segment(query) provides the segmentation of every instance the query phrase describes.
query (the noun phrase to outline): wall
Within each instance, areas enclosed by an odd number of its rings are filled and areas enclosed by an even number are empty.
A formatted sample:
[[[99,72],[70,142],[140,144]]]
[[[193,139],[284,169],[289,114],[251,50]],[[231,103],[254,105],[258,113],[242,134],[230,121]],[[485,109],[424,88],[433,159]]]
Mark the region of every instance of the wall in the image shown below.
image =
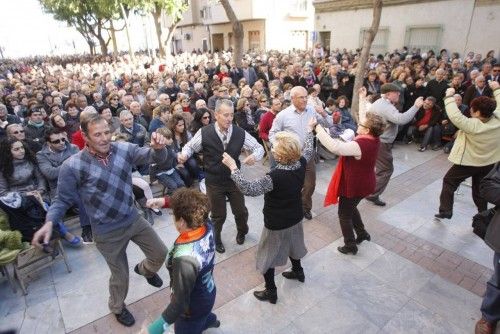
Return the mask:
[[[452,0],[400,6],[390,6],[383,8],[380,26],[389,28],[388,51],[403,47],[405,42],[406,26],[443,25],[443,30],[441,40],[441,46],[453,51],[458,51],[461,55],[466,47],[466,38],[468,25],[471,19],[474,1],[468,0]],[[354,49],[360,47],[360,29],[370,27],[372,18],[372,9],[353,10],[323,13],[316,13],[316,31],[326,31],[331,30],[331,47]],[[473,23],[469,38],[468,49],[484,53],[491,48],[498,50],[500,38],[500,5],[492,5],[487,7],[478,6],[474,12]]]

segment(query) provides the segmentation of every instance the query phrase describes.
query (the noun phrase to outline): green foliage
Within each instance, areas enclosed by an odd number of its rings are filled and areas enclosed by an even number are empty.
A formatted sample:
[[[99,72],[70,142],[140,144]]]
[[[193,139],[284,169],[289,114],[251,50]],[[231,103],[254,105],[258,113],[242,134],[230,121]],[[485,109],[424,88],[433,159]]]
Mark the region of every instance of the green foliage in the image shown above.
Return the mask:
[[[185,0],[129,0],[125,2],[130,6],[130,7],[140,9],[151,13],[156,11],[159,12],[164,11],[166,15],[172,18],[172,22],[177,22],[181,20],[184,12],[186,12],[189,8],[189,1]]]

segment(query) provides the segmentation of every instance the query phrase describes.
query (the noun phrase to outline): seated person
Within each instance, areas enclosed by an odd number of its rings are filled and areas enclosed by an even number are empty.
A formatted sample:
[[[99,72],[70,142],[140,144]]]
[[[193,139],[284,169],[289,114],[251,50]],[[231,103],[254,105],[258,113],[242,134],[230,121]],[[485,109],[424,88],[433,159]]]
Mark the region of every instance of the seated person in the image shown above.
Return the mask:
[[[449,119],[446,113],[443,113],[443,117],[439,124],[435,127],[434,136],[435,143],[439,144],[443,141],[447,141],[443,148],[444,153],[450,153],[454,143],[456,136],[457,129],[453,123]],[[464,116],[470,118],[470,112],[468,106],[462,103],[463,100],[461,94],[455,94],[454,98],[458,108]]]
[[[28,110],[27,116],[28,120],[24,128],[25,132],[26,138],[43,144],[45,136],[45,132],[51,127],[44,122],[44,114],[46,114],[42,107],[33,107]]]
[[[3,140],[0,144],[0,206],[9,217],[9,222],[12,229],[18,230],[22,233],[24,241],[30,241],[35,231],[44,224],[46,211],[48,207],[49,200],[45,181],[43,176],[40,172],[35,158],[32,154],[21,141],[9,139],[11,140]],[[57,222],[54,226],[61,236],[65,238],[71,245],[81,245],[81,239],[68,231],[62,222]]]
[[[430,143],[435,138],[434,133],[439,126],[439,122],[442,117],[442,111],[436,103],[436,99],[429,95],[424,101],[423,105],[415,116],[414,121],[408,130],[408,143],[411,143],[416,137],[423,137],[420,146],[418,150],[421,152],[425,151]],[[439,143],[434,143],[433,150],[435,150],[439,147]]]
[[[63,162],[71,156],[79,152],[78,146],[69,143],[67,139],[67,134],[59,129],[51,128],[46,133],[45,143],[43,149],[36,154],[36,157],[40,171],[43,175],[48,183],[51,201],[54,201],[57,195],[57,187],[59,172],[59,170]],[[84,243],[93,243],[92,233],[89,220],[79,196],[75,194],[74,202],[78,208],[79,221],[82,228],[82,238]]]
[[[21,124],[11,124],[7,126],[6,130],[7,134],[7,138],[11,139],[15,139],[20,141],[23,142],[30,151],[35,154],[36,153],[42,148],[42,143],[29,139],[26,138],[25,131]]]
[[[345,128],[353,130],[353,132],[356,132],[357,128],[356,122],[355,121],[351,114],[350,109],[349,107],[348,109],[349,102],[348,98],[345,96],[340,96],[337,100],[337,110],[340,111],[341,115],[341,123]]]
[[[127,142],[138,145],[139,147],[143,147],[149,145],[148,138],[148,134],[146,128],[142,125],[134,121],[134,116],[130,111],[126,110],[122,110],[120,113],[120,120],[121,126],[114,132],[123,134],[127,136]],[[141,166],[137,166],[139,172],[143,175],[148,175],[149,171],[149,165],[143,165]]]
[[[150,169],[150,173],[167,189],[167,194],[172,194],[176,190],[181,187],[185,187],[185,184],[176,168],[177,162],[176,155],[172,147],[173,140],[172,137],[172,132],[167,128],[159,128],[156,132],[161,134],[167,139],[167,143],[166,148],[169,152],[167,159],[160,163],[155,164],[151,165]]]

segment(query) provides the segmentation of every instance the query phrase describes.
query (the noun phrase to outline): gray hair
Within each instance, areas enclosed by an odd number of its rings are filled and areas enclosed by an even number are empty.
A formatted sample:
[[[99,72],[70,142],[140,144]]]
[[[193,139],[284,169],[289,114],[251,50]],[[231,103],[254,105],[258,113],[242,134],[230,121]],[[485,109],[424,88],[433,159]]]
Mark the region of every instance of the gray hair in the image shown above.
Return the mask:
[[[7,112],[7,108],[4,104],[0,103],[0,110],[2,110],[6,112]]]
[[[121,111],[119,116],[120,118],[120,119],[125,117],[132,116],[134,115],[129,111],[130,110],[125,109]]]
[[[215,112],[219,112],[220,109],[223,105],[229,107],[234,110],[234,105],[232,101],[228,99],[218,99],[216,103],[215,110]]]

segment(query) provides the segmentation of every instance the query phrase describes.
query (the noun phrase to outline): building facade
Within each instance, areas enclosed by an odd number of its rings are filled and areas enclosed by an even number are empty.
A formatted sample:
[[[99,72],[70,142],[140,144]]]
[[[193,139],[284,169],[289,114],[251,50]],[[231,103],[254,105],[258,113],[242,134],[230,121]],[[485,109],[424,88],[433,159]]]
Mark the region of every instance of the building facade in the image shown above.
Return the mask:
[[[311,47],[314,37],[314,7],[311,0],[231,0],[230,2],[237,17],[242,23],[244,31],[243,50],[267,50],[271,49],[286,51],[293,49],[305,49]],[[189,0],[190,6],[177,28],[173,38],[173,43],[176,50],[190,51],[194,49],[209,50],[226,50],[234,46],[232,27],[221,4],[212,0]]]
[[[420,48],[424,52],[431,49],[437,51],[443,48],[458,52],[462,55],[470,51],[480,52],[484,55],[490,50],[494,50],[497,56],[500,50],[500,0],[384,0],[379,30],[372,46],[372,54],[382,54],[406,46],[410,49],[414,47]],[[361,47],[362,43],[363,32],[371,26],[373,11],[373,0],[335,0],[331,1],[315,0],[313,4],[315,8],[315,27],[319,41],[331,48],[340,48],[355,49]]]

